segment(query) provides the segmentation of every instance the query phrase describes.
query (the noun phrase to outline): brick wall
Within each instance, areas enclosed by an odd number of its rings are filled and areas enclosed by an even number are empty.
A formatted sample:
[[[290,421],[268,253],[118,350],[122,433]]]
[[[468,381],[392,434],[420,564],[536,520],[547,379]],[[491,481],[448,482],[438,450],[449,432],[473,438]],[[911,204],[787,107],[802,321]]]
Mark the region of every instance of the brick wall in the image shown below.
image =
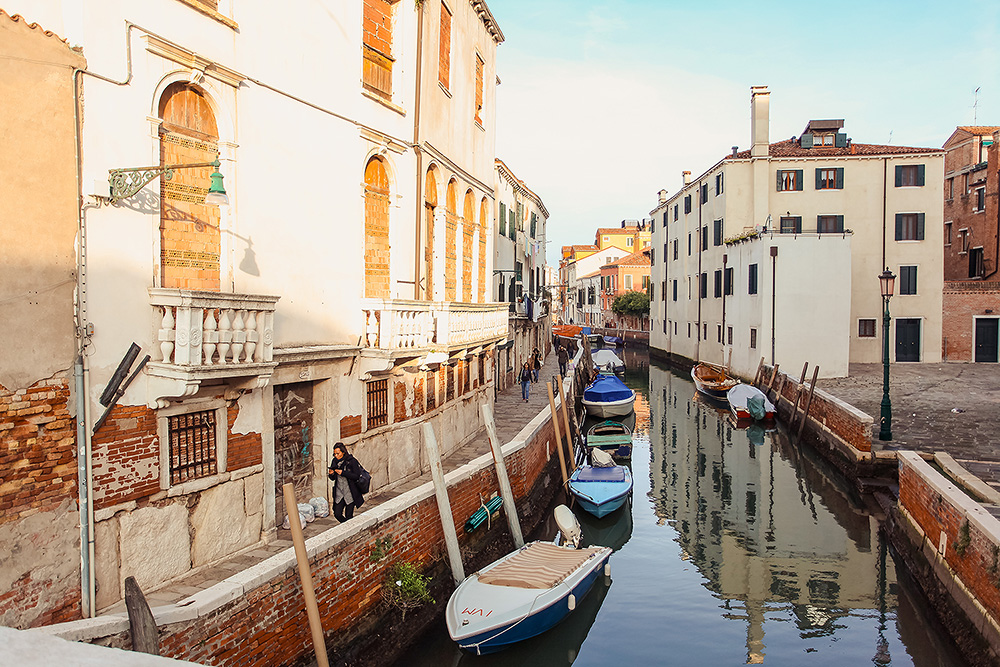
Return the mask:
[[[79,618],[80,613],[79,540],[77,491],[75,420],[69,413],[70,390],[67,378],[51,378],[14,392],[0,386],[0,517],[0,579],[4,583],[0,595],[0,625],[30,627]],[[37,568],[39,553],[46,553],[57,561],[44,568]]]
[[[263,460],[263,448],[262,437],[260,433],[253,432],[242,434],[235,434],[233,428],[240,411],[238,401],[232,401],[229,405],[227,411],[228,430],[227,441],[227,470],[235,470],[261,464]]]
[[[159,451],[156,415],[154,411],[145,406],[129,406],[117,405],[112,411],[93,439],[94,507],[98,509],[152,495],[160,490]]]
[[[1000,282],[974,282],[970,281],[954,282],[949,281],[944,284],[943,305],[942,357],[946,361],[970,362],[974,360],[975,316],[1000,317]]]
[[[363,43],[386,55],[392,55],[392,16],[394,3],[383,0],[364,0],[363,9]]]
[[[463,250],[462,273],[462,281],[463,287],[462,294],[464,302],[469,303],[473,302],[472,277],[473,279],[473,235],[475,228],[472,214],[471,207],[467,206],[466,218],[463,227]]]
[[[950,569],[974,596],[996,623],[1000,618],[1000,533],[1000,522],[934,470],[913,452],[901,452],[899,458],[899,504],[944,559]],[[945,548],[941,551],[941,534],[945,535]]]
[[[808,414],[809,418],[832,433],[845,443],[861,452],[871,452],[871,444],[872,422],[862,414],[852,410],[845,404],[819,389],[813,393]],[[780,414],[787,419],[791,409],[795,404],[798,387],[797,380],[780,371],[772,386],[779,390],[783,401],[776,401]],[[798,412],[802,412],[808,399],[808,378],[798,403]],[[765,379],[760,386],[763,391],[770,382],[773,369],[765,369],[763,375]]]
[[[445,88],[449,88],[450,72],[451,27],[452,14],[442,1],[440,8],[439,41],[439,81]]]

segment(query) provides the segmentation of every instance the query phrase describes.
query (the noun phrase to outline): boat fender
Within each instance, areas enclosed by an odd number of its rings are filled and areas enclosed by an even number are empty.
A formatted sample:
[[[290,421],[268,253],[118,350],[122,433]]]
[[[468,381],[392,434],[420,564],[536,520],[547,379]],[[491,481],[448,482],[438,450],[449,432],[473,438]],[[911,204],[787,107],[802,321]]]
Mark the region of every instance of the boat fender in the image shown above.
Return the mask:
[[[607,578],[611,576],[610,563],[606,561],[604,568],[604,574]]]
[[[568,607],[570,611],[575,610],[576,606],[576,598],[574,594],[570,594],[568,597]]]

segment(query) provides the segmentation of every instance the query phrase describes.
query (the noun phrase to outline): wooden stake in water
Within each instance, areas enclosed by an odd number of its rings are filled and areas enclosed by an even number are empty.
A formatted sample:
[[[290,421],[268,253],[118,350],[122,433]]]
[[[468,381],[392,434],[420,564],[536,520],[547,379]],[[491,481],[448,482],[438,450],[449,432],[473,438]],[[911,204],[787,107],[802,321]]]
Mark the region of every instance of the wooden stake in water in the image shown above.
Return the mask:
[[[546,383],[551,414],[551,420],[554,428],[556,443],[556,448],[558,455],[563,480],[564,488],[568,482],[568,476],[566,463],[561,441],[558,414],[555,405],[553,391],[551,382]]]
[[[441,461],[440,453],[434,432],[430,423],[424,421],[423,428],[425,444],[431,469],[434,488],[453,577],[456,585],[460,584],[465,578],[464,570],[457,535]]]
[[[523,546],[525,542],[522,534],[512,491],[496,429],[495,421],[491,405],[483,404],[481,408],[488,437],[493,455],[505,511],[515,546],[519,548]]]
[[[300,579],[302,585],[306,608],[318,667],[328,667],[329,665],[324,636],[308,560],[293,484],[288,482],[282,486],[285,506],[289,520]]]

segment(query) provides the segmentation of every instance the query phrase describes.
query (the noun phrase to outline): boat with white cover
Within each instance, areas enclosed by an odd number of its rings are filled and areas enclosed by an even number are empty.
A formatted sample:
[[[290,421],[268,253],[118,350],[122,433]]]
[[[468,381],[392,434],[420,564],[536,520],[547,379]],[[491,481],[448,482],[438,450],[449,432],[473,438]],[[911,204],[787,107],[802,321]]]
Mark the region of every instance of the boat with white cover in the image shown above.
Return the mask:
[[[462,648],[477,654],[491,653],[549,630],[574,610],[578,601],[588,593],[599,576],[610,574],[607,566],[612,549],[600,546],[578,548],[581,535],[580,525],[571,511],[563,504],[555,509],[556,522],[568,545],[561,546],[555,542],[534,541],[467,577],[452,594],[446,609],[446,621],[450,636]]]
[[[751,385],[741,383],[730,389],[726,394],[731,412],[737,421],[764,421],[773,420],[775,415],[775,407],[761,390]]]

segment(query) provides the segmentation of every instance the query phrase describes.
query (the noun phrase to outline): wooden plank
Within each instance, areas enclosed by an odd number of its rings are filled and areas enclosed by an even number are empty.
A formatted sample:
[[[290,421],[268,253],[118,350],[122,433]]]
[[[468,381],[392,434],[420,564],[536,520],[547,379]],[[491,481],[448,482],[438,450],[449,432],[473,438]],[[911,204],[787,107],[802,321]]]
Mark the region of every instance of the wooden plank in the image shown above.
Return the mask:
[[[800,437],[807,419],[817,380],[819,368],[818,364],[814,369],[810,388],[804,408],[799,427],[797,433],[797,437]]]
[[[129,620],[130,633],[132,645],[132,651],[159,655],[159,642],[157,626],[146,600],[134,577],[128,576],[125,581],[125,602]]]
[[[546,383],[551,413],[551,418],[555,433],[556,445],[564,487],[567,485],[569,476],[567,472],[567,466],[560,436],[559,419],[554,400],[554,396],[551,382]]]
[[[759,387],[759,383],[764,363],[764,357],[761,357],[756,371],[752,383],[753,385]]]
[[[805,361],[799,381],[796,387],[796,396],[793,404],[789,421],[789,428],[792,428],[798,416],[798,408],[803,391],[803,385],[808,367],[808,362]]]
[[[317,663],[317,667],[329,667],[328,656],[325,643],[325,638],[314,589],[301,523],[297,515],[298,511],[293,483],[285,483],[282,488],[285,507],[290,520],[293,545],[298,567],[299,575]]]
[[[492,407],[488,404],[483,404],[481,408],[488,437],[493,455],[505,511],[515,546],[520,549],[525,543],[522,533],[512,491],[501,448],[501,444],[497,435]]]

